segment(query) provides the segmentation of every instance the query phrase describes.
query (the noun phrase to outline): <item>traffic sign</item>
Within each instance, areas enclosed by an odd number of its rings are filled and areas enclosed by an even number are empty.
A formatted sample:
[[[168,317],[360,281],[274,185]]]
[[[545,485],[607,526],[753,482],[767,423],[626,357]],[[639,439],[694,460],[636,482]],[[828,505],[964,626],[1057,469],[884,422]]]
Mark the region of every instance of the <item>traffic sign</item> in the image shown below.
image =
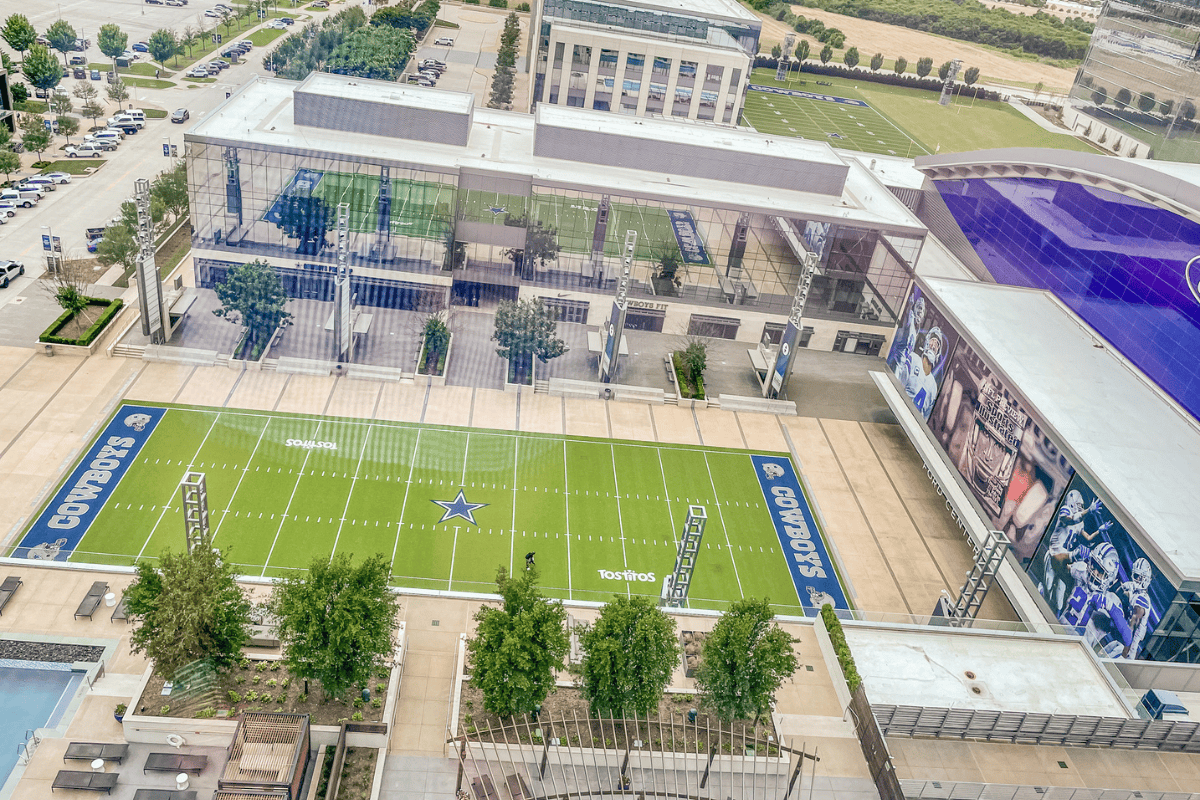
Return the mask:
[[[165,142],[163,144],[163,151],[164,157],[170,157],[171,153],[171,147],[169,143]]]

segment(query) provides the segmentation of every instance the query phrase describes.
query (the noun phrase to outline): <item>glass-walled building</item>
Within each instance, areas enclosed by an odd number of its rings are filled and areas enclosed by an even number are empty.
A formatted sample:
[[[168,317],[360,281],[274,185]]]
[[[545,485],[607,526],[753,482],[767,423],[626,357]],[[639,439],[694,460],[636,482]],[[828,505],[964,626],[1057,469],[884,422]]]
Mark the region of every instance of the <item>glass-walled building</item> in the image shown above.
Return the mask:
[[[525,295],[543,297],[567,321],[599,324],[612,302],[628,231],[637,233],[629,284],[633,305],[626,323],[632,328],[676,334],[696,333],[751,342],[779,340],[807,253],[816,252],[821,267],[805,305],[806,346],[877,354],[894,327],[926,230],[858,160],[843,158],[826,145],[730,130],[714,138],[711,129],[663,120],[640,120],[542,105],[534,116],[474,108],[470,96],[315,73],[302,84],[273,80],[252,82],[186,134],[198,286],[211,287],[233,265],[259,257],[277,266],[292,297],[332,301],[338,215],[346,218],[348,260],[358,304],[426,311],[457,305],[479,305]]]
[[[640,116],[662,116],[737,125],[761,31],[761,20],[732,0],[708,0],[687,3],[658,0],[647,2],[608,2],[604,0],[545,0],[534,5],[528,64],[533,76],[532,107],[544,103]]]
[[[1195,2],[1175,2],[1171,0],[1109,0],[1097,21],[1085,59],[1077,73],[1063,117],[1068,126],[1116,154],[1172,161],[1200,162],[1200,120],[1196,119],[1200,98],[1200,9]]]

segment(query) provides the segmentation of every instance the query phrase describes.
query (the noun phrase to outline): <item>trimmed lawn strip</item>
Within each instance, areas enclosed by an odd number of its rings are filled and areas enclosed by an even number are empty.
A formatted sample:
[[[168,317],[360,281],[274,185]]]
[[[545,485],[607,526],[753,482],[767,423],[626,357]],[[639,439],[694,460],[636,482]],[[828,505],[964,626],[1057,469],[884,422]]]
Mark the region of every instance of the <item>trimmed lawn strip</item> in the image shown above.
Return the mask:
[[[65,159],[52,162],[40,172],[44,175],[53,172],[63,172],[74,176],[88,174],[89,169],[98,169],[108,162],[102,159]]]

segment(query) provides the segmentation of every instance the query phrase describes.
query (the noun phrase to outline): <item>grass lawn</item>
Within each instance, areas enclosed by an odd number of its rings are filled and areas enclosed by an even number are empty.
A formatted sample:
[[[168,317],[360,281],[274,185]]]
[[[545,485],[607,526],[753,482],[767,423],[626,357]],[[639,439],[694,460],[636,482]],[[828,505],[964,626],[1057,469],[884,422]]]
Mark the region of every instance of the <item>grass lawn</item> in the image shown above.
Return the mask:
[[[74,175],[79,175],[86,174],[89,169],[98,169],[108,162],[102,159],[65,159],[52,162],[47,166],[41,170],[41,174],[45,174],[53,172],[62,172]]]
[[[184,80],[189,83],[215,83],[217,78],[209,77],[203,78],[185,78]]]
[[[170,88],[176,85],[173,81],[161,80],[151,78],[125,77],[121,81],[126,85],[140,88],[159,89]]]
[[[156,63],[148,62],[136,62],[127,67],[118,68],[118,73],[153,78],[160,69]],[[102,73],[106,73],[112,70],[112,62],[95,62],[88,65],[88,70],[98,70]],[[173,73],[164,69],[159,77],[164,78],[171,78]]]
[[[777,534],[751,453],[745,451],[249,411],[167,406],[140,450],[129,454],[128,467],[83,530],[49,531],[39,515],[23,548],[41,544],[45,535],[65,536],[60,556],[77,562],[126,565],[184,547],[178,485],[185,471],[205,472],[214,540],[245,575],[283,576],[303,569],[315,558],[342,551],[362,556],[379,552],[393,561],[392,584],[409,588],[477,592],[493,592],[496,567],[522,569],[526,553],[533,552],[548,596],[601,601],[618,592],[656,597],[675,563],[679,536],[689,505],[705,506],[708,517],[689,596],[694,607],[723,608],[733,599],[768,596],[782,613],[802,613],[796,583]],[[96,441],[111,442],[113,433],[127,431],[132,413],[158,413],[162,407],[123,406]],[[787,461],[786,454],[763,454],[773,461]]]
[[[250,42],[256,47],[263,47],[288,32],[287,30],[267,29],[261,29],[254,32],[247,37]]]
[[[758,131],[824,140],[836,147],[907,156],[921,155],[920,149],[930,152],[958,152],[997,147],[1047,147],[1097,153],[1096,148],[1070,135],[1050,133],[1032,122],[1006,103],[955,98],[948,107],[939,106],[937,93],[852,79],[798,73],[782,84],[774,80],[774,71],[763,69],[754,72],[752,82],[867,102],[870,109],[822,101],[751,92],[747,100],[744,119]],[[895,130],[891,135],[862,135],[867,131],[881,132],[871,125],[878,118]],[[816,120],[817,135],[805,134],[802,125],[780,123],[779,119],[798,120],[810,126]],[[910,136],[916,145],[910,148],[893,145],[895,136],[902,146]],[[828,133],[838,133],[843,139],[829,138]],[[849,116],[858,117],[850,125]]]
[[[168,117],[168,112],[160,109],[147,109],[143,108],[142,111],[148,119],[162,119]]]

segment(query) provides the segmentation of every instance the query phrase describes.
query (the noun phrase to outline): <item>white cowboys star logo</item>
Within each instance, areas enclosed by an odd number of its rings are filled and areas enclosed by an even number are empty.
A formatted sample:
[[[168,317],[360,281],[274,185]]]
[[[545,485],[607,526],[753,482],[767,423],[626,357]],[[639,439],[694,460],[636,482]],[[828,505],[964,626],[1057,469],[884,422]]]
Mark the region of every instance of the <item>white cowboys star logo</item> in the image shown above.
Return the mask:
[[[465,498],[461,488],[457,497],[452,501],[433,500],[432,502],[444,508],[445,512],[439,522],[443,523],[452,518],[459,517],[474,525],[478,525],[473,515],[474,510],[490,505],[479,503],[470,503]]]

